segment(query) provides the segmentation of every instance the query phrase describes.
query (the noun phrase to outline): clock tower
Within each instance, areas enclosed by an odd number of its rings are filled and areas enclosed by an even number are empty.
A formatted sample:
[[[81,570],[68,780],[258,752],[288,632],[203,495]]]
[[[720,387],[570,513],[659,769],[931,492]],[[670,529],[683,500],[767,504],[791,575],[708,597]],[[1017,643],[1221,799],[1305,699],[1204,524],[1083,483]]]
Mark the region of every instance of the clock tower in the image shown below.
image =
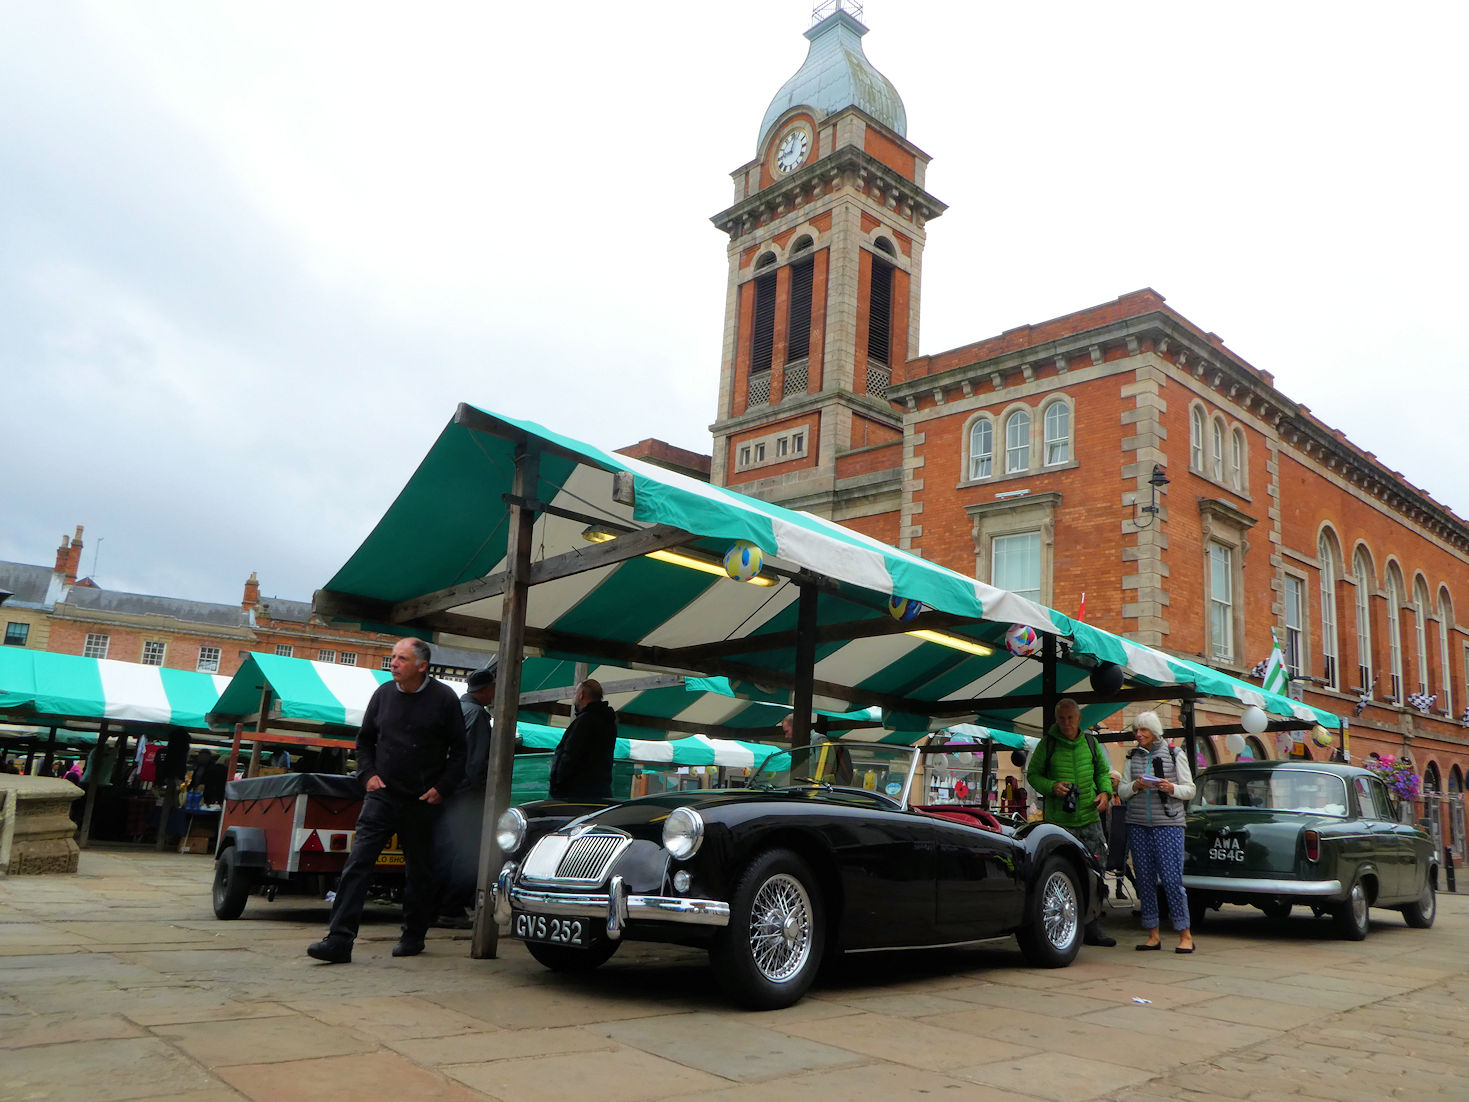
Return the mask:
[[[895,87],[864,57],[860,6],[849,0],[830,0],[815,11],[806,61],[775,95],[762,121],[754,159],[734,172],[734,204],[712,220],[729,235],[727,301],[717,419],[713,425],[713,482],[835,520],[896,544],[902,485],[902,418],[887,392],[893,368],[917,354],[922,256],[927,222],[946,208],[923,188],[928,156],[906,139],[906,113]]]

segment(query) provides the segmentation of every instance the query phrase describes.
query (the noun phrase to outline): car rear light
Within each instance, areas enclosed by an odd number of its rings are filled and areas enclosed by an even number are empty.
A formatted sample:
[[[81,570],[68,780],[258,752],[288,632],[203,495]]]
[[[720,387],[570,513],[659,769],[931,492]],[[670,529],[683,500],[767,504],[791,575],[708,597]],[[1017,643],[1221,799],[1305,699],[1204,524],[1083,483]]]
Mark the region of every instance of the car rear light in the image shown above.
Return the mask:
[[[350,835],[346,832],[332,832],[330,839],[330,849],[333,851],[346,851],[349,847]]]
[[[1313,829],[1306,829],[1304,836],[1305,854],[1308,861],[1315,862],[1319,860],[1320,852],[1320,836],[1318,831]]]

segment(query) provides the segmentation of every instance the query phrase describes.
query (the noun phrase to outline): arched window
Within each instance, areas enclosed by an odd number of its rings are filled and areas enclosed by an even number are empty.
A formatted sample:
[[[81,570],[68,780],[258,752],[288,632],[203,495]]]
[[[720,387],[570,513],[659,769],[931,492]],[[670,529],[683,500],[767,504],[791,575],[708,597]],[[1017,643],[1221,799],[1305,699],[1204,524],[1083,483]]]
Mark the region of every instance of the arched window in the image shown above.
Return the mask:
[[[1330,534],[1323,532],[1318,543],[1322,637],[1323,674],[1327,687],[1339,689],[1338,668],[1338,648],[1335,585],[1338,573],[1334,542]]]
[[[1217,481],[1223,481],[1224,475],[1223,461],[1224,451],[1224,431],[1222,421],[1215,419],[1212,428],[1212,441],[1210,474]]]
[[[1354,558],[1354,576],[1356,592],[1356,618],[1359,685],[1364,692],[1372,692],[1373,678],[1371,656],[1372,637],[1369,602],[1373,587],[1374,574],[1368,554],[1364,548],[1359,548]]]
[[[1044,428],[1044,464],[1050,466],[1065,463],[1070,460],[1071,415],[1069,406],[1063,401],[1053,401],[1046,409],[1043,422]]]
[[[1415,581],[1413,600],[1415,623],[1418,692],[1429,693],[1429,676],[1427,638],[1427,625],[1429,602],[1427,590],[1423,579],[1420,575]]]
[[[1196,406],[1191,409],[1190,422],[1190,468],[1201,473],[1204,469],[1204,413],[1200,407]]]
[[[1245,441],[1243,432],[1237,428],[1232,432],[1230,464],[1230,484],[1232,489],[1237,492],[1243,492],[1245,485]]]
[[[1387,571],[1387,591],[1389,640],[1390,684],[1391,699],[1400,705],[1404,700],[1401,625],[1401,610],[1403,603],[1403,583],[1396,563],[1389,563]]]
[[[1014,473],[1028,471],[1030,464],[1030,433],[1031,417],[1027,410],[1017,410],[1007,418],[1005,432],[1006,454],[1005,473]]]
[[[1423,792],[1428,793],[1438,793],[1442,791],[1441,775],[1435,762],[1430,761],[1425,768],[1423,778]]]
[[[876,249],[895,257],[897,256],[897,251],[891,240],[884,236],[879,236],[873,242]]]
[[[1240,756],[1238,760],[1246,760],[1246,756],[1251,759],[1259,761],[1269,760],[1269,755],[1263,741],[1255,736],[1249,735],[1245,737],[1246,745],[1246,752]]]
[[[1452,618],[1452,607],[1449,594],[1446,588],[1440,590],[1439,601],[1439,638],[1441,681],[1440,711],[1449,716],[1454,716],[1452,692],[1452,670],[1449,635]]]
[[[791,250],[791,255],[795,254],[812,247],[814,243],[813,238],[809,235],[802,235],[793,242]]]
[[[771,252],[765,252],[758,257],[754,264],[754,270],[759,270],[775,264],[777,259],[775,253]]]
[[[990,478],[993,472],[993,425],[987,418],[981,418],[974,423],[970,430],[969,441],[969,459],[968,478],[973,480]]]

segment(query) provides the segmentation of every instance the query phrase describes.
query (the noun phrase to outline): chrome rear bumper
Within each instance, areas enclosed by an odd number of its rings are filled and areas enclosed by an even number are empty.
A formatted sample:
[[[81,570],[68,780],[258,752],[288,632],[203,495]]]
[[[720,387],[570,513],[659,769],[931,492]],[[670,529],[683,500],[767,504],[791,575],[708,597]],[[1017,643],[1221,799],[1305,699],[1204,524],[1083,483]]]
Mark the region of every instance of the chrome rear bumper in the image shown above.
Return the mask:
[[[508,931],[512,909],[538,914],[568,917],[606,918],[608,937],[614,940],[621,938],[629,919],[664,921],[691,925],[728,926],[730,911],[727,901],[630,894],[620,876],[613,876],[607,892],[586,892],[530,889],[513,885],[516,863],[508,861],[498,876],[494,893],[493,914],[502,931]]]
[[[1339,897],[1344,894],[1344,888],[1340,880],[1307,881],[1206,876],[1185,874],[1182,879],[1185,889],[1192,891],[1279,896],[1326,896]]]

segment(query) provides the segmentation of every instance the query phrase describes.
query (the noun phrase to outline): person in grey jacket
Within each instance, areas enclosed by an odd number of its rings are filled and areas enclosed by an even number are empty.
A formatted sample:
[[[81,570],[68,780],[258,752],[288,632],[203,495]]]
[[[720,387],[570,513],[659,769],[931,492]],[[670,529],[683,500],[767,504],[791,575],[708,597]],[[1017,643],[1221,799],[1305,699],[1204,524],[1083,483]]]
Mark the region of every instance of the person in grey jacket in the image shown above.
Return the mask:
[[[1148,940],[1135,946],[1138,951],[1161,949],[1157,885],[1161,882],[1172,921],[1181,939],[1175,953],[1186,954],[1194,952],[1187,898],[1182,882],[1184,821],[1187,801],[1196,793],[1185,753],[1167,744],[1158,715],[1150,711],[1138,714],[1135,721],[1137,743],[1127,754],[1118,793],[1127,806],[1126,818],[1141,908],[1142,925],[1148,932]]]

